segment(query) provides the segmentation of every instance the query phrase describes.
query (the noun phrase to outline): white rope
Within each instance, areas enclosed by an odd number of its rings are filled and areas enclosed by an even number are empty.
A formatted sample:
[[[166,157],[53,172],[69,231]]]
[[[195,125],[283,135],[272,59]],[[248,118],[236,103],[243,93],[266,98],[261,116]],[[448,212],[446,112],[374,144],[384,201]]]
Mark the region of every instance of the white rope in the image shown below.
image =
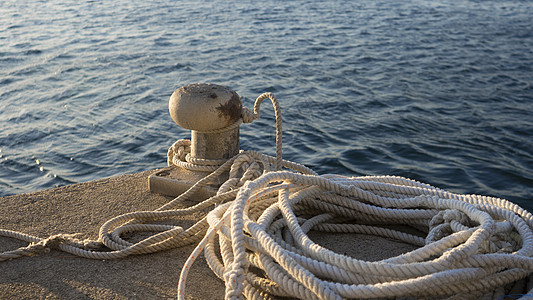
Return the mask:
[[[108,259],[153,252],[198,243],[182,269],[178,287],[178,299],[184,299],[188,273],[195,260],[202,251],[215,274],[225,281],[227,299],[261,299],[280,296],[308,299],[377,298],[413,297],[462,299],[470,296],[505,295],[504,287],[528,276],[533,270],[533,215],[507,200],[475,195],[459,195],[405,178],[388,176],[347,177],[329,174],[320,176],[302,165],[282,160],[281,143],[281,115],[278,102],[272,94],[262,94],[256,101],[253,113],[244,108],[241,122],[250,122],[259,117],[260,102],[268,98],[272,101],[276,116],[276,158],[252,151],[243,151],[227,161],[199,160],[190,158],[190,140],[180,140],[170,147],[167,162],[188,169],[212,172],[178,197],[156,210],[124,214],[107,221],[100,229],[98,241],[81,241],[70,235],[56,235],[45,239],[7,230],[0,230],[1,235],[28,241],[31,245],[0,254],[0,261],[43,252],[52,248],[94,259]],[[417,246],[416,250],[392,258],[371,262],[336,253],[313,242],[307,235],[310,230],[374,235],[397,240]],[[221,185],[216,195],[189,208],[177,209],[177,205],[204,186],[214,181],[224,172],[229,172],[229,179]],[[199,213],[213,207],[199,222],[186,229],[176,225],[161,225],[157,221],[175,219],[193,213]],[[121,238],[125,232],[148,231],[157,233],[137,243],[131,243]],[[400,230],[408,226],[424,231],[425,237]],[[112,251],[99,251],[100,246]]]

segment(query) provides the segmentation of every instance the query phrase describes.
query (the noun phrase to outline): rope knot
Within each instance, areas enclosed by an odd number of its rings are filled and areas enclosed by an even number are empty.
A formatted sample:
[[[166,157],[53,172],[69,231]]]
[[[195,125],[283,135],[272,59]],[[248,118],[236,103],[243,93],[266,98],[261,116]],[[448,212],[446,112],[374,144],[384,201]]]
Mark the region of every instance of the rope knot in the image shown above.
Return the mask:
[[[242,299],[242,293],[244,289],[243,280],[244,282],[244,275],[242,270],[229,270],[224,273],[223,277],[226,284],[226,298],[235,299]]]
[[[57,249],[59,246],[59,244],[64,243],[66,240],[70,235],[58,234],[59,235],[54,235],[40,241],[36,243],[31,243],[26,247],[23,249],[30,252],[34,254],[45,253],[51,252],[50,251],[50,249]]]
[[[467,215],[461,211],[454,209],[447,209],[441,211],[434,216],[431,220],[429,224],[429,228],[430,230],[426,238],[426,244],[432,243],[437,241],[457,231],[464,229],[464,227],[469,227],[471,221]]]
[[[241,116],[243,123],[252,123],[252,122],[260,117],[260,115],[252,112],[251,110],[246,107],[242,107],[242,111]]]

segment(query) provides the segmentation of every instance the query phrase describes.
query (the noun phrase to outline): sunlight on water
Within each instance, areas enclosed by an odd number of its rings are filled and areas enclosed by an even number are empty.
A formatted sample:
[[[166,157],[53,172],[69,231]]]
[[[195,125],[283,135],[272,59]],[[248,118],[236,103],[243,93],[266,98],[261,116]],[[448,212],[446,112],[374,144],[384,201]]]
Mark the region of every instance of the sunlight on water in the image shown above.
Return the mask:
[[[303,163],[321,173],[356,175],[386,174],[405,176],[457,192],[493,195],[510,199],[531,210],[533,190],[533,29],[533,3],[529,1],[373,1],[264,1],[257,3],[218,1],[181,2],[171,1],[65,1],[7,0],[0,4],[0,195],[20,193],[161,167],[166,164],[166,150],[176,139],[188,137],[188,133],[174,124],[168,114],[167,102],[174,89],[192,82],[209,82],[228,86],[244,97],[245,106],[251,107],[254,99],[262,92],[274,92],[281,102],[284,119],[284,154],[287,159]],[[274,154],[274,122],[271,108],[265,108],[261,121],[241,127],[242,148]]]

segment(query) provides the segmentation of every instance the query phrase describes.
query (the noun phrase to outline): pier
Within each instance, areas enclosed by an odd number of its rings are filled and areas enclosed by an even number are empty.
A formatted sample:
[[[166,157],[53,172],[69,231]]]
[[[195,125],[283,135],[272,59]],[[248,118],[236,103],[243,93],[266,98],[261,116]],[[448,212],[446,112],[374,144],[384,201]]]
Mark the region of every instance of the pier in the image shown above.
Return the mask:
[[[281,113],[279,103],[272,93],[264,93],[256,99],[253,111],[241,107],[240,96],[225,87],[209,84],[191,84],[176,90],[169,100],[169,111],[176,124],[191,130],[191,140],[177,140],[167,153],[167,167],[40,191],[1,198],[0,233],[0,296],[21,299],[134,299],[210,299],[235,298],[260,299],[279,296],[308,299],[439,297],[504,299],[505,295],[523,294],[531,290],[532,214],[505,199],[476,195],[459,195],[413,180],[396,176],[373,176],[349,177],[332,174],[321,175],[298,163],[282,160]],[[254,151],[239,151],[239,125],[260,118],[260,105],[264,99],[270,100],[275,111],[276,127],[276,158]]]
[[[122,259],[110,260],[95,260],[82,258],[56,250],[34,256],[18,258],[0,263],[0,295],[7,299],[175,299],[177,295],[177,287],[180,271],[195,245],[184,247],[146,255],[133,255]],[[142,210],[152,210],[169,201],[172,197],[150,192],[147,177],[159,171],[155,169],[139,173],[125,175],[25,194],[14,195],[1,198],[2,208],[0,212],[0,228],[7,228],[43,237],[63,233],[80,234],[79,239],[89,238],[96,239],[99,228],[105,221],[120,214]],[[368,260],[377,260],[398,255],[404,252],[414,250],[414,246],[375,236],[347,234],[323,234],[316,233],[310,235],[323,245],[338,252]],[[224,299],[224,282],[215,276],[202,256],[194,265],[189,275],[186,298],[191,299]],[[0,237],[0,252],[14,249],[26,245],[22,241]],[[191,223],[197,220],[194,216],[190,216]]]

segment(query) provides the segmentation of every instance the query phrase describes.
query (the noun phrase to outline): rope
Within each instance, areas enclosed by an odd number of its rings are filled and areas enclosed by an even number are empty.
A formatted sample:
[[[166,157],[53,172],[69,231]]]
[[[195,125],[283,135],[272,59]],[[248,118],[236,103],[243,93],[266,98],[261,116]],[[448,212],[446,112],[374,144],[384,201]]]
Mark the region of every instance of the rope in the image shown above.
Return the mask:
[[[27,241],[30,245],[11,251],[0,253],[0,261],[44,252],[56,249],[92,259],[108,259],[155,252],[196,243],[196,247],[182,268],[178,288],[178,299],[184,299],[188,274],[195,260],[202,251],[213,272],[226,283],[226,299],[260,299],[282,297],[310,299],[379,298],[411,297],[460,299],[503,296],[509,284],[523,280],[533,271],[533,214],[504,199],[474,195],[459,195],[422,183],[401,177],[383,176],[347,177],[333,174],[319,175],[304,166],[281,159],[281,115],[278,102],[272,94],[264,94],[256,99],[253,113],[244,108],[241,122],[250,122],[258,118],[261,101],[268,98],[274,106],[276,118],[276,158],[253,151],[243,151],[227,161],[190,159],[190,140],[179,140],[168,150],[168,163],[189,169],[212,172],[181,195],[156,210],[128,213],[109,220],[100,229],[97,241],[81,241],[70,235],[56,235],[45,239],[7,230],[0,230],[0,235]],[[382,261],[370,262],[336,253],[317,244],[306,235],[311,230],[335,233],[369,234],[397,240],[417,246],[415,250]],[[230,178],[220,186],[216,195],[191,207],[178,209],[177,205],[207,184],[214,183],[221,174],[227,172]],[[168,225],[169,221],[193,213],[200,214],[208,209],[199,222],[186,229],[176,225]],[[149,231],[157,233],[137,243],[130,243],[121,237],[125,232]],[[423,231],[424,237],[402,230],[408,226]]]

